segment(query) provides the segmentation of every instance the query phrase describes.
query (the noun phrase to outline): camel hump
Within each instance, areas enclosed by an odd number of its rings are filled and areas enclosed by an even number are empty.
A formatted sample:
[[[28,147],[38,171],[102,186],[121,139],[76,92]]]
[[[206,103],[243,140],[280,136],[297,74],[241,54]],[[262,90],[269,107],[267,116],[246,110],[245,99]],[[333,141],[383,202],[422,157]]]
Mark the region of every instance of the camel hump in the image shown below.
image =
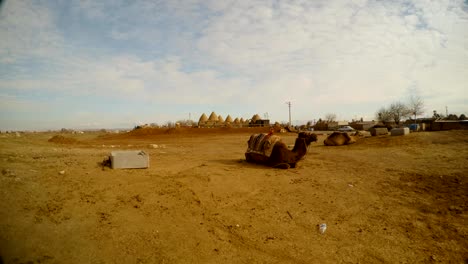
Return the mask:
[[[356,142],[356,140],[352,137],[346,133],[336,132],[334,132],[326,138],[324,142],[324,145],[329,146],[338,146],[351,144]]]
[[[254,153],[263,155],[269,157],[271,155],[274,145],[282,139],[278,136],[265,134],[266,133],[263,133],[259,134],[252,134],[248,142],[248,147],[246,152],[249,153]]]

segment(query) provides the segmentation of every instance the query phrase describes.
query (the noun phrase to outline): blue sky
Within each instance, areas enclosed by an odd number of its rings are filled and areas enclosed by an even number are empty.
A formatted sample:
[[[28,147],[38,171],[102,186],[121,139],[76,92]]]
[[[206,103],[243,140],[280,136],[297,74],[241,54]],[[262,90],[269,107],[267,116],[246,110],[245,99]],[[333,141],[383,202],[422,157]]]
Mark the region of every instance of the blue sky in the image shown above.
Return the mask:
[[[450,114],[468,114],[468,4],[464,1],[364,1],[321,0],[311,1],[220,1],[216,0],[156,1],[37,1],[5,0],[0,10],[0,130],[37,130],[63,128],[119,128],[154,122],[159,124],[190,118],[196,121],[204,112],[207,116],[213,111],[222,116],[250,118],[255,114],[268,115],[272,121],[288,121],[287,100],[292,102],[292,117],[294,124],[320,118],[334,112],[341,121],[355,118],[375,119],[375,111],[396,101],[406,101],[411,93],[424,99],[426,116],[431,116],[433,110],[444,113],[447,105]]]

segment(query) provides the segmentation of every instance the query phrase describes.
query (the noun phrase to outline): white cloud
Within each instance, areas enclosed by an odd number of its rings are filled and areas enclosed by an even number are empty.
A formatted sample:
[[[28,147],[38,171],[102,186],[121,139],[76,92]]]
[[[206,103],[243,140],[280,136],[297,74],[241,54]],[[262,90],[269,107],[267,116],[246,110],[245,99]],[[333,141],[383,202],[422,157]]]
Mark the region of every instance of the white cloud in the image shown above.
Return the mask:
[[[19,1],[5,1],[0,11],[0,34],[2,41],[0,41],[0,57],[8,59],[2,59],[2,63],[12,63],[21,60],[26,60],[32,57],[37,58],[46,57],[51,54],[56,54],[62,51],[64,44],[64,40],[54,23],[50,10],[33,2],[17,0]]]
[[[0,82],[0,90],[10,94],[42,91],[56,93],[65,97],[86,95],[107,100],[122,100],[143,105],[155,105],[160,118],[173,117],[161,105],[173,105],[181,113],[193,112],[188,107],[194,107],[200,112],[203,106],[221,113],[231,111],[237,107],[239,115],[247,115],[247,111],[269,112],[271,117],[279,121],[288,119],[284,101],[293,101],[296,119],[318,118],[333,111],[346,120],[359,115],[372,116],[377,108],[402,98],[409,87],[418,87],[429,108],[439,109],[449,104],[455,111],[467,112],[466,84],[468,80],[468,14],[462,1],[338,1],[167,1],[136,3],[83,1],[72,4],[74,19],[86,19],[85,24],[95,24],[100,37],[85,39],[86,48],[66,37],[66,25],[57,25],[57,16],[61,10],[21,1],[7,1],[0,15],[0,37],[8,41],[0,42],[0,76],[6,76]],[[32,57],[37,66],[28,65]],[[81,115],[75,115],[76,119],[86,119]],[[108,49],[101,42],[108,42]]]

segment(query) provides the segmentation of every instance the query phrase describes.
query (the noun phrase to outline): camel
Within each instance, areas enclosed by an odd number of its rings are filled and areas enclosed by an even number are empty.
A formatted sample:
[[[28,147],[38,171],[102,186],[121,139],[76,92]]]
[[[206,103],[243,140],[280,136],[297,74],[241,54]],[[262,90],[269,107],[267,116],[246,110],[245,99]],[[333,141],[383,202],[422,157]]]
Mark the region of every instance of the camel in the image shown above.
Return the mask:
[[[343,132],[334,132],[328,136],[324,141],[324,145],[329,146],[339,146],[352,144],[356,142],[356,138],[354,137],[357,135],[351,136],[347,134],[349,133]]]
[[[295,140],[295,144],[292,150],[289,150],[286,145],[281,140],[279,136],[272,135],[272,131],[268,134],[252,134],[248,142],[248,147],[245,156],[248,162],[264,164],[271,167],[283,169],[295,168],[297,163],[306,155],[308,147],[312,142],[317,141],[317,135],[312,133],[304,132],[300,132]]]

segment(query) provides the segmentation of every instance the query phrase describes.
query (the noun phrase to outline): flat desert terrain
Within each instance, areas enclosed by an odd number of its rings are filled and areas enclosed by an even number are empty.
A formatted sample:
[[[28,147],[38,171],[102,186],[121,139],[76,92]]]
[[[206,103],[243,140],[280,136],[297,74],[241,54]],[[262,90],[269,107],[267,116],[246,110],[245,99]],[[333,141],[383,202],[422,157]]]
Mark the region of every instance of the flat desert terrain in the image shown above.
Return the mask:
[[[182,129],[144,130],[123,134],[86,133],[82,134],[62,134],[65,138],[48,142],[56,133],[0,134],[0,255],[4,263],[468,263],[468,131],[419,132],[404,136],[386,136],[362,138],[355,144],[337,147],[323,146],[324,134],[310,146],[306,157],[293,169],[283,170],[247,163],[243,157],[250,134],[267,130],[255,129]],[[150,154],[150,169],[113,170],[99,165],[114,150],[143,150]],[[287,145],[294,144],[295,133],[279,134]],[[322,235],[317,227],[324,222],[328,226]]]

